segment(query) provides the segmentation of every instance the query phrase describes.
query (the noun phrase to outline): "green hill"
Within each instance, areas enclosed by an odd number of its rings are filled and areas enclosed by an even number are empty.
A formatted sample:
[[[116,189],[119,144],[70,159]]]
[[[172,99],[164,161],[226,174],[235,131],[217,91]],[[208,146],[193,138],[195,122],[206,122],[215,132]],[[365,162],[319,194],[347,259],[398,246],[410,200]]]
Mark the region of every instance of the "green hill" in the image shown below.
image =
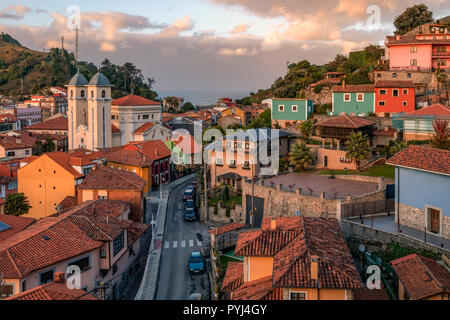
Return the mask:
[[[377,66],[378,61],[383,54],[384,50],[378,46],[371,45],[364,49],[365,50],[350,53],[348,57],[343,55],[337,55],[335,59],[324,65],[315,65],[305,60],[295,63],[289,64],[287,74],[283,77],[278,78],[269,89],[260,90],[256,93],[252,93],[247,97],[237,101],[244,105],[249,105],[252,103],[261,103],[262,100],[273,97],[282,98],[304,98],[305,90],[309,85],[317,81],[321,80],[326,72],[332,72],[334,71],[346,73],[346,80],[347,84],[366,84],[371,83],[368,75],[369,71],[374,70]]]
[[[74,54],[58,48],[53,48],[48,52],[40,52],[23,47],[19,42],[8,34],[0,33],[0,95],[6,95],[23,98],[32,94],[40,94],[45,93],[47,88],[53,86],[64,86],[77,71],[77,69],[88,79],[98,71],[98,67],[91,63],[83,61],[76,63]],[[121,97],[133,91],[135,93],[150,99],[157,99],[157,93],[150,89],[155,80],[152,79],[145,79],[141,71],[135,67],[132,63],[126,63],[121,66],[112,64],[108,59],[105,59],[100,66],[100,71],[106,75],[110,80],[113,86],[113,98]],[[23,97],[22,97],[22,80],[23,82]]]

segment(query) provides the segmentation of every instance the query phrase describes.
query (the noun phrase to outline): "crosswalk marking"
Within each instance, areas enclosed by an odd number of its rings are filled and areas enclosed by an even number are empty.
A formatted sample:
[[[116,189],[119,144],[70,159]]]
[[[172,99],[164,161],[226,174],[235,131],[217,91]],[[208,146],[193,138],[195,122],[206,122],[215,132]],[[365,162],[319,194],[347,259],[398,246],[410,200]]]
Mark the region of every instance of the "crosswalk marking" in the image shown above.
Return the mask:
[[[193,247],[193,244],[194,246],[193,240],[189,240],[189,247]]]
[[[186,244],[186,242],[184,239],[181,243],[181,247],[183,247],[184,248]]]
[[[173,241],[173,248],[177,248],[177,241]]]
[[[172,249],[181,248],[191,247],[189,248],[196,247],[202,247],[203,243],[197,239],[196,240],[190,239],[192,240],[175,240],[171,241],[169,240],[164,242],[164,249],[167,249],[174,248]]]
[[[165,241],[165,247],[163,248],[167,249],[171,246],[170,245],[169,241]]]

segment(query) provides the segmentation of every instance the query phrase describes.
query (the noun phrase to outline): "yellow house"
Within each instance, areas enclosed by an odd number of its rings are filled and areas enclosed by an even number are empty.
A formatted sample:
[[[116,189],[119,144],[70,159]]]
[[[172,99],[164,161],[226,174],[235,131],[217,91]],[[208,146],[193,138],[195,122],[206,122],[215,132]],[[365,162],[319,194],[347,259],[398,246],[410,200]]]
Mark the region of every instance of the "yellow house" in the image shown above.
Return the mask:
[[[67,196],[76,196],[76,186],[82,182],[84,175],[75,169],[70,163],[74,161],[67,153],[61,152],[51,152],[33,160],[18,170],[18,192],[25,194],[29,201],[31,208],[28,213],[23,216],[39,219],[52,215],[56,212],[55,207]],[[80,170],[86,169],[86,166],[80,166]],[[94,165],[89,163],[87,167],[91,167]]]
[[[243,263],[231,263],[227,269],[222,285],[222,290],[227,298],[234,300],[354,300],[354,291],[364,288],[352,257],[343,237],[336,219],[297,217],[285,217],[271,218],[265,217],[261,229],[254,231],[242,232],[239,236],[234,255],[243,257]]]
[[[238,107],[232,106],[234,107],[231,107],[222,111],[221,116],[224,117],[231,116],[235,116],[239,117],[243,126],[247,125],[251,116],[251,114],[247,111]]]
[[[398,300],[450,300],[450,272],[443,266],[431,259],[416,254],[412,254],[407,256],[391,261],[392,266],[398,280]]]

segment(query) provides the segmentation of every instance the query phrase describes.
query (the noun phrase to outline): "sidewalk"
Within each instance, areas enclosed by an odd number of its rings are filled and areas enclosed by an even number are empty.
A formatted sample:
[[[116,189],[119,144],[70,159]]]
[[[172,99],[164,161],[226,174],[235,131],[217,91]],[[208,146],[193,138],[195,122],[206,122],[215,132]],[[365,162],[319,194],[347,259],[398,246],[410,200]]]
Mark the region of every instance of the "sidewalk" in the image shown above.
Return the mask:
[[[164,235],[167,211],[167,204],[170,193],[173,188],[186,182],[193,178],[196,175],[192,174],[181,178],[167,185],[163,186],[162,191],[162,199],[160,199],[160,206],[158,211],[155,234],[151,247],[149,247],[154,249],[150,252],[149,252],[142,281],[135,300],[153,300],[156,294],[161,256],[161,250],[164,239]],[[148,198],[149,200],[154,199],[159,197],[160,193],[157,191],[150,194]]]
[[[388,232],[395,234],[399,234],[398,231],[398,226],[395,222],[395,218],[392,214],[392,216],[378,216],[373,218],[373,228]],[[443,246],[442,247],[446,249],[450,249],[450,240],[427,233],[426,236],[426,243],[429,243],[439,247]],[[424,242],[425,238],[424,231],[421,231],[407,227],[402,225],[400,228],[402,234],[409,236],[418,240]],[[372,227],[372,221],[371,217],[366,217],[361,220],[359,219],[351,219],[351,221],[363,224],[367,226]]]

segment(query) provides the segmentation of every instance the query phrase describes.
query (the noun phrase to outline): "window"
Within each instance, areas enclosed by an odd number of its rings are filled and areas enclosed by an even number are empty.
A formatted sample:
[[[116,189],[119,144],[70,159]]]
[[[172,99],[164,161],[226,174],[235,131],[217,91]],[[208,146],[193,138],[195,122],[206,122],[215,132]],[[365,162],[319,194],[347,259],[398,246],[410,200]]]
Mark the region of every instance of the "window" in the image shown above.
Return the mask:
[[[104,89],[102,92],[102,98],[106,98],[106,92]]]
[[[403,89],[403,94],[406,95],[408,94],[409,90],[407,89]]]
[[[379,101],[378,105],[379,103],[379,106],[385,106],[386,105],[385,101]]]
[[[30,150],[25,150],[25,155],[29,155],[30,154]]]
[[[84,168],[83,171],[83,175],[85,175],[85,176],[89,174],[91,172],[92,168],[90,167],[88,168]]]
[[[382,74],[381,76],[381,73],[377,73],[377,78],[381,78]]]
[[[73,95],[73,90],[71,90],[70,96],[72,99]]]
[[[411,78],[411,73],[407,73],[407,78]]]
[[[8,188],[9,190],[16,189],[17,189],[17,181],[12,181],[8,183]]]
[[[91,99],[95,98],[94,97],[94,92],[95,91],[91,90]]]
[[[22,283],[22,292],[26,291],[27,286],[26,285],[26,281],[25,279]]]
[[[15,156],[15,152],[13,151],[8,151],[7,153],[7,157],[14,157]]]
[[[245,161],[243,167],[245,169],[250,169],[250,166],[249,161]]]
[[[229,167],[235,167],[236,165],[236,161],[234,160],[230,160],[229,163]]]
[[[54,279],[54,269],[53,269],[51,270],[50,270],[43,272],[39,274],[39,285],[42,285],[53,281]]]
[[[387,93],[388,92],[384,89],[380,89],[382,90],[379,90],[379,94],[382,95],[386,95]]]
[[[397,73],[393,73],[392,76],[393,78],[397,78]]]
[[[284,105],[279,105],[279,109],[278,107],[279,111],[280,112],[284,112]]]
[[[351,97],[350,93],[345,93],[344,96],[344,101],[346,102],[350,102],[351,101]]]
[[[113,256],[117,255],[117,253],[121,251],[123,249],[124,245],[124,232],[122,232],[121,235],[120,235],[113,240]]]
[[[290,300],[306,300],[306,292],[291,292],[290,295]]]
[[[216,165],[219,166],[223,166],[223,159],[221,158],[217,158],[216,161]]]
[[[399,90],[398,89],[394,89],[393,92],[393,97],[398,97],[399,95]]]
[[[85,91],[83,90],[81,90],[80,95],[83,99],[85,96]]]
[[[413,53],[417,53],[417,46],[411,46],[410,48],[410,52]]]
[[[72,262],[68,264],[68,268],[70,266],[78,266],[82,272],[85,271],[90,268],[90,256],[87,256]]]
[[[143,115],[143,120],[148,120],[149,119],[149,115]]]
[[[104,258],[103,259],[107,257],[107,253],[106,250],[100,250],[100,258]]]
[[[403,101],[402,104],[403,106],[407,106],[407,101]]]
[[[250,146],[249,143],[245,143],[245,149],[249,150]]]
[[[413,66],[417,66],[417,59],[411,59],[410,61],[410,65]]]
[[[357,101],[359,102],[363,102],[364,100],[364,94],[362,93],[357,93]]]
[[[292,108],[292,112],[297,112],[298,110],[298,106],[297,105],[293,105]]]

